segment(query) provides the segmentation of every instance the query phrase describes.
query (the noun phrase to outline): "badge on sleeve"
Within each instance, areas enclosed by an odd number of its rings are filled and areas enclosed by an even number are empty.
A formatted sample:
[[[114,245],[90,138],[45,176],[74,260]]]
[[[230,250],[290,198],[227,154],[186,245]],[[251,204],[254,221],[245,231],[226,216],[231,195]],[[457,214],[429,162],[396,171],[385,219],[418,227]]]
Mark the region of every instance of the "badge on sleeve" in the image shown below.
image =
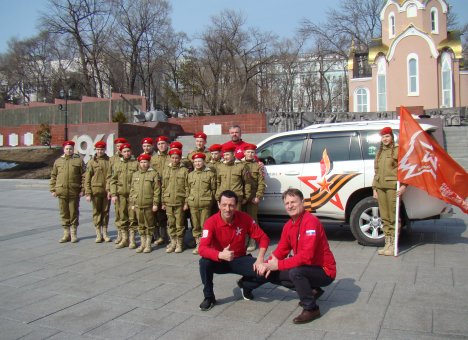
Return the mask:
[[[208,237],[208,233],[209,231],[205,229],[204,229],[202,233],[202,238],[204,238]]]
[[[306,230],[306,236],[315,236],[316,234],[316,230]]]

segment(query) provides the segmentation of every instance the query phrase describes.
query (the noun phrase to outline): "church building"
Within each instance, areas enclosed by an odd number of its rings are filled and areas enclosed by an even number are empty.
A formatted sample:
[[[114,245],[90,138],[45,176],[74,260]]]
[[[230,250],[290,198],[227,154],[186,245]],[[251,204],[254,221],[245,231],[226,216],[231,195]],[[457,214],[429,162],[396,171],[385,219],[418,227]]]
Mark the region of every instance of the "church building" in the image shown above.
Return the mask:
[[[425,109],[446,108],[468,106],[468,65],[464,65],[460,32],[447,30],[448,3],[444,0],[387,0],[380,13],[382,28],[382,37],[373,40],[368,51],[361,51],[353,45],[348,62],[350,112],[371,112],[394,111],[401,105],[409,107],[421,107]]]

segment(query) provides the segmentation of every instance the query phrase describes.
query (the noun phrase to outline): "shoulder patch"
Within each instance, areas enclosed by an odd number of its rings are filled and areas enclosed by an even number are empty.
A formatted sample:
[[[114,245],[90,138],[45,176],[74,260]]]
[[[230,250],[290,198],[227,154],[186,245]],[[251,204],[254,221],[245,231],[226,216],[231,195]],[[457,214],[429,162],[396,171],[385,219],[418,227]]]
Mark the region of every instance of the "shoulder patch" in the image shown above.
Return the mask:
[[[204,229],[202,233],[202,238],[204,238],[208,237],[209,231],[205,229]]]

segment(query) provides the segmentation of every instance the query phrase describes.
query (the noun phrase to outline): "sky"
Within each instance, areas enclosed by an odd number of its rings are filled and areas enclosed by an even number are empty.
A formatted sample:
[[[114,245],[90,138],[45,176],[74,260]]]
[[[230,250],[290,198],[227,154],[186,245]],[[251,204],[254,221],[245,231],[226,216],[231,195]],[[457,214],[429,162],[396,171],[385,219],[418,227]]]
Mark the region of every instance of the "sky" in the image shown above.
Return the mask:
[[[281,37],[292,37],[304,18],[316,22],[323,22],[326,18],[326,14],[329,9],[336,8],[342,0],[170,0],[172,7],[172,23],[175,31],[182,31],[193,37],[202,32],[209,24],[211,16],[219,14],[223,9],[241,10],[247,16],[247,27],[257,27],[263,31],[271,31]],[[47,0],[0,0],[0,8],[2,8],[2,19],[0,23],[0,53],[5,53],[7,49],[7,41],[14,37],[21,39],[32,37],[38,33],[37,24],[40,11],[47,11]],[[457,14],[459,24],[468,24],[468,0],[447,0]]]

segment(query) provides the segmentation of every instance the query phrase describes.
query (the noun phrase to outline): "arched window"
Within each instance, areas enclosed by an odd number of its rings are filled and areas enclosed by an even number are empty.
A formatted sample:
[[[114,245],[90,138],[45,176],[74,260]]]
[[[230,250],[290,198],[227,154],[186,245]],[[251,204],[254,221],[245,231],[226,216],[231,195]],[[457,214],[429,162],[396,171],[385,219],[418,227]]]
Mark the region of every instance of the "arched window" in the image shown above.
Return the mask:
[[[369,112],[369,90],[366,88],[359,88],[355,90],[354,97],[354,111],[357,112]]]
[[[418,62],[418,58],[417,54],[413,53],[412,53],[408,55],[407,60],[407,67],[408,89],[408,96],[418,96],[419,94],[419,79]]]
[[[441,81],[442,79],[442,107],[453,107],[453,89],[452,66],[452,62],[451,57],[449,53],[445,52],[442,56]]]
[[[432,9],[431,7],[431,33],[437,34],[439,33],[438,26],[438,12],[437,8],[433,7]]]
[[[407,7],[407,16],[408,18],[415,17],[417,16],[417,12],[418,10],[416,6],[417,5],[412,4]]]
[[[388,17],[388,27],[389,37],[390,39],[394,37],[395,35],[395,16],[393,12],[391,12]]]
[[[379,57],[377,64],[377,111],[386,111],[387,109],[386,86],[386,62],[385,57]]]

